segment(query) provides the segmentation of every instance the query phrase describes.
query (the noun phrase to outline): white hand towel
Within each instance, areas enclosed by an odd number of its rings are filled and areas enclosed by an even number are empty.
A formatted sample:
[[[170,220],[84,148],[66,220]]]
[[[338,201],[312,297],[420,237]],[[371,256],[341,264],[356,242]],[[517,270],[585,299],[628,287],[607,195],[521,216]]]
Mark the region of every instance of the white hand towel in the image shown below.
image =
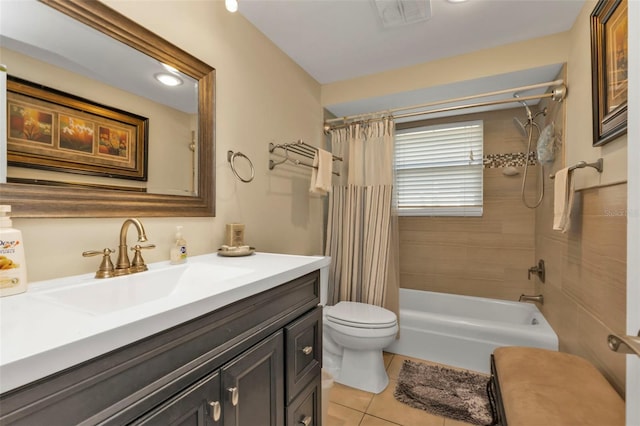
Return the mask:
[[[325,195],[331,190],[332,174],[332,162],[333,158],[331,152],[320,149],[318,149],[314,156],[310,187],[309,191],[314,194]]]
[[[565,233],[569,230],[570,224],[570,217],[574,194],[574,183],[572,174],[569,170],[569,168],[565,168],[556,172],[554,186],[554,212],[553,229]]]

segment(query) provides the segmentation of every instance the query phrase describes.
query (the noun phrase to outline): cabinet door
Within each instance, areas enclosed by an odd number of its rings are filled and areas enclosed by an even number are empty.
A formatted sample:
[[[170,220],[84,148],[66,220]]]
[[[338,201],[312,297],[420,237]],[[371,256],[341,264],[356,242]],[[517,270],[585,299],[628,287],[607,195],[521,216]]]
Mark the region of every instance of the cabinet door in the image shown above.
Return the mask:
[[[279,331],[222,367],[221,374],[223,398],[224,426],[280,426],[284,424],[284,365],[283,354],[284,350],[283,333]]]
[[[190,425],[205,426],[222,425],[222,410],[220,398],[220,372],[216,371],[191,386],[133,424],[138,425],[176,425],[185,426]]]

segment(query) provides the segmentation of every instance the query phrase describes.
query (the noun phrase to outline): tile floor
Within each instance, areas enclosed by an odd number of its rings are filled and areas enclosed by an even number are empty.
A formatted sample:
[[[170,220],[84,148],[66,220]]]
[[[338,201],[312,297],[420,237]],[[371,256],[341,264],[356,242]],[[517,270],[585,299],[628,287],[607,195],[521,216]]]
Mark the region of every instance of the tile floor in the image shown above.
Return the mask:
[[[468,426],[468,423],[458,421],[430,414],[422,410],[413,408],[396,400],[393,395],[397,378],[404,360],[411,359],[422,362],[426,361],[394,354],[385,353],[384,358],[390,382],[387,388],[380,394],[375,394],[348,387],[337,383],[331,388],[329,401],[328,418],[324,422],[324,426]]]

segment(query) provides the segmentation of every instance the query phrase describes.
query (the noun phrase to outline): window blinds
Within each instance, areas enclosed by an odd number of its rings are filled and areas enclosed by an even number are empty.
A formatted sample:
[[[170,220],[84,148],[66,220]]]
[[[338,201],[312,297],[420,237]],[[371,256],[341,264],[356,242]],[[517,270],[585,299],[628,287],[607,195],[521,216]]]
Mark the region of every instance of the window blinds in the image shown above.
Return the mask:
[[[395,141],[396,181],[399,214],[406,216],[481,216],[483,199],[483,121],[471,121],[473,122],[455,123],[400,130],[396,132]]]

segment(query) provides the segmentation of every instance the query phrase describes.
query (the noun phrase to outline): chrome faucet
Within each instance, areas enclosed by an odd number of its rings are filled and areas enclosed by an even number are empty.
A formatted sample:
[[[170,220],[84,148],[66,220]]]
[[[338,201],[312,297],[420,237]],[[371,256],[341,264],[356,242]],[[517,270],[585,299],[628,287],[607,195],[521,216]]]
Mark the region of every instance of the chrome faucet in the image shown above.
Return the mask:
[[[519,298],[519,302],[522,302],[531,301],[539,303],[542,305],[544,304],[544,298],[542,294],[536,295],[529,295],[521,294]]]
[[[142,265],[145,269],[140,269],[140,265],[136,265],[136,269],[132,268],[127,251],[127,233],[129,225],[133,224],[136,228],[138,233],[138,242],[146,242],[147,240],[146,234],[143,225],[138,219],[132,218],[128,218],[123,222],[120,232],[118,251],[118,257],[114,273],[114,275],[125,275],[134,272],[138,272],[142,270],[146,270],[146,265],[142,261]],[[135,255],[139,255],[139,249],[142,247],[138,245],[138,250]],[[148,248],[153,248],[149,246]]]

